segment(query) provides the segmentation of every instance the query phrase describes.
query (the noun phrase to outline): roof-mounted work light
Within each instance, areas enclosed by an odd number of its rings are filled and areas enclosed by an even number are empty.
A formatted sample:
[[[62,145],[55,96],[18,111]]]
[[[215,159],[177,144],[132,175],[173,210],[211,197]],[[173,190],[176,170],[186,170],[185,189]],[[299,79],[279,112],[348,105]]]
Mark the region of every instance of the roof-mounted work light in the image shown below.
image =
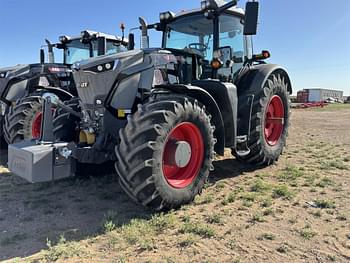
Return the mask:
[[[70,41],[70,37],[65,35],[64,36],[60,36],[59,38],[59,42],[63,43],[62,44],[66,43]]]
[[[202,11],[215,10],[219,7],[216,1],[214,0],[206,0],[201,2],[201,9]]]
[[[91,35],[86,29],[85,31],[81,31],[81,38],[84,39],[88,39],[92,36]]]
[[[172,12],[168,11],[166,12],[160,13],[159,18],[161,22],[164,21],[168,21],[174,19],[175,14]]]

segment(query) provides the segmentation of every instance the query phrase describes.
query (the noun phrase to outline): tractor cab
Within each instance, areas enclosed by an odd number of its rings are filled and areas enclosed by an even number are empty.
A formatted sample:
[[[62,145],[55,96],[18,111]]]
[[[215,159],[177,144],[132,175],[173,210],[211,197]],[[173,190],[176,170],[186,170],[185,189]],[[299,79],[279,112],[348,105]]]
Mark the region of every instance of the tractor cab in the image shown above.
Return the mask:
[[[149,26],[145,21],[141,22],[143,48],[147,48],[149,44],[145,44],[148,40],[147,29],[155,29],[162,32],[162,48],[168,50],[177,57],[180,68],[180,83],[189,84],[194,80],[209,79],[218,79],[222,81],[233,82],[245,64],[254,60],[251,35],[256,35],[259,2],[247,2],[245,11],[237,6],[237,1],[206,0],[201,3],[201,8],[188,11],[183,11],[177,14],[169,11],[161,13],[159,17],[160,22]]]
[[[177,50],[194,53],[198,59],[199,70],[197,72],[198,76],[191,76],[195,79],[203,79],[214,78],[215,71],[220,79],[232,80],[236,72],[242,67],[245,60],[251,58],[251,40],[250,36],[244,36],[243,31],[244,13],[242,9],[236,7],[232,7],[216,17],[209,18],[205,9],[188,12],[183,12],[173,17],[170,12],[160,14],[161,27],[163,30],[163,38],[162,47],[166,49]],[[225,57],[225,60],[218,64],[214,63],[214,59],[219,56]],[[218,50],[221,46],[226,48],[221,50],[224,54],[218,54]],[[185,69],[189,65],[196,65],[196,63],[185,63],[184,64]]]
[[[59,37],[59,43],[53,44],[46,40],[48,51],[49,63],[54,61],[53,47],[63,52],[63,59],[62,57],[63,64],[71,65],[80,61],[99,56],[113,54],[122,52],[127,51],[127,39],[116,36],[93,31],[86,30],[81,32],[81,35],[76,37],[64,36]]]

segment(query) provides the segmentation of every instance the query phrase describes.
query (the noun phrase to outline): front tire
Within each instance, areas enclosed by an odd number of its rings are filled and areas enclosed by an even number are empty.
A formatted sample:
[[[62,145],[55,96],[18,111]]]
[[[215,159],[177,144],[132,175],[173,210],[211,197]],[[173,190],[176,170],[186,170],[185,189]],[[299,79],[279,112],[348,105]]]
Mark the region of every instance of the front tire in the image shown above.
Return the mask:
[[[289,93],[287,89],[288,85],[284,77],[279,74],[271,74],[264,85],[265,88],[255,91],[255,97],[252,111],[250,137],[248,140],[248,146],[250,150],[249,154],[243,157],[234,152],[234,154],[238,160],[255,165],[269,165],[277,161],[282,153],[285,146],[288,133],[290,114],[290,100]]]
[[[81,119],[62,108],[58,107],[54,114],[53,125],[54,128],[53,131],[56,141],[63,142],[73,142],[79,145],[79,124]],[[99,176],[111,173],[113,173],[114,169],[114,163],[110,161],[102,164],[90,164],[82,163],[76,160],[76,170],[75,175],[85,177],[88,175],[99,175]],[[71,99],[64,102],[65,105],[70,108],[76,112],[81,112],[80,99],[76,97]]]
[[[211,126],[210,117],[198,102],[182,96],[169,96],[156,98],[138,108],[137,112],[128,118],[128,122],[125,128],[120,130],[120,143],[116,148],[117,161],[116,169],[120,177],[120,184],[124,191],[134,200],[157,211],[175,208],[192,201],[196,195],[200,193],[209,174],[212,164],[215,140],[213,136],[214,127]]]
[[[36,139],[40,137],[41,122],[42,106],[42,96],[29,96],[21,99],[17,101],[16,105],[9,108],[9,112],[5,115],[4,132],[4,137],[7,143],[11,144],[22,141],[28,139]]]
[[[4,128],[5,130],[4,123],[5,123],[4,116],[1,116],[0,114],[0,149],[5,149],[7,148],[7,144],[4,137]]]
[[[53,125],[54,129],[53,131],[56,141],[73,142],[78,142],[79,134],[78,125],[80,121],[80,118],[68,112],[64,109],[59,106],[54,115],[53,121]],[[66,106],[77,112],[81,112],[80,106],[80,102],[79,98],[73,98],[64,102]]]

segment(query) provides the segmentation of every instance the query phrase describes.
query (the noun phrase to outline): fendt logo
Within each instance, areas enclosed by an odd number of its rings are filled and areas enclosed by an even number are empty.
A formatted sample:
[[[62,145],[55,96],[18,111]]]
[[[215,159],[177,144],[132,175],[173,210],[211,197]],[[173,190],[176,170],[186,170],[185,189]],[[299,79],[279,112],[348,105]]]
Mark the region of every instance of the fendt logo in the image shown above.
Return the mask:
[[[80,85],[81,88],[87,88],[89,85],[89,83],[87,82],[81,82]]]
[[[12,171],[17,172],[26,173],[26,169],[27,165],[26,164],[26,160],[18,156],[14,156],[14,157],[10,165]]]

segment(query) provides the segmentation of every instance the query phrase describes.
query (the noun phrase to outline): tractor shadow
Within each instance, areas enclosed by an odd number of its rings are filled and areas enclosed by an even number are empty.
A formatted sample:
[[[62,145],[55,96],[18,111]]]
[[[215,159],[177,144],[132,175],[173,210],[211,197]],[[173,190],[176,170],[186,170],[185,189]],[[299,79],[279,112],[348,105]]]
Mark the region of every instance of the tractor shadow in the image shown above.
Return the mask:
[[[128,223],[131,219],[148,219],[153,215],[150,211],[134,203],[120,188],[116,174],[76,177],[51,183],[31,184],[9,173],[0,173],[0,261],[29,256],[47,248],[47,240],[50,240],[52,245],[56,244],[62,236],[68,241],[79,241],[104,233],[103,225],[107,220],[111,220],[118,226]]]
[[[222,160],[214,161],[213,163],[215,170],[210,174],[209,179],[209,184],[215,184],[216,182],[230,178],[234,178],[243,175],[244,173],[253,172],[265,168],[263,167],[259,167],[247,164],[240,162],[235,159],[226,159]]]
[[[0,166],[7,167],[8,158],[7,154],[7,150],[5,149],[1,149],[0,147]]]
[[[50,183],[30,184],[8,172],[0,173],[0,261],[20,257],[30,256],[46,248],[48,239],[54,246],[62,236],[68,241],[80,241],[103,233],[103,225],[106,220],[111,220],[118,226],[129,223],[133,219],[150,219],[153,212],[131,201],[119,186],[118,178],[115,173],[105,175],[81,176]],[[237,177],[243,173],[254,170],[253,168],[242,164],[233,159],[228,159],[214,162],[215,171],[211,173],[210,179],[212,183],[229,178]],[[1,151],[1,165],[5,165],[7,156],[6,151]]]

